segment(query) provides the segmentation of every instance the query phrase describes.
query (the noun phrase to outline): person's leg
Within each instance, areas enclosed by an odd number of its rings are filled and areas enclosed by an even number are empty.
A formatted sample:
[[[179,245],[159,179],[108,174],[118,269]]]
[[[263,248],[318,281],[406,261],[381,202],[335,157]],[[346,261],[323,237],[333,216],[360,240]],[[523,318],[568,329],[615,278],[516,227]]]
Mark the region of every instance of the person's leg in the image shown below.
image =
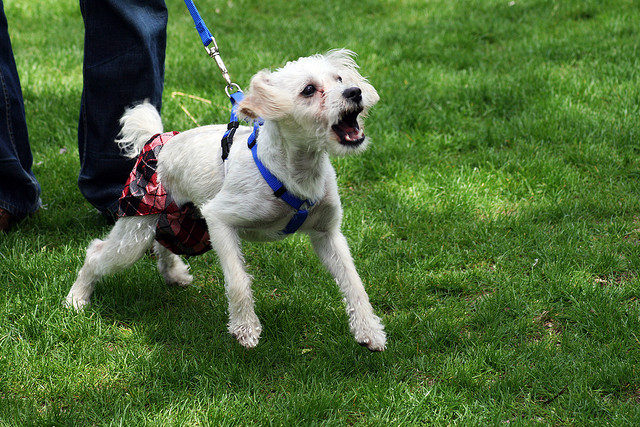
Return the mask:
[[[33,159],[30,149],[21,88],[10,40],[7,21],[4,11],[2,0],[0,0],[0,213],[0,223],[9,225],[8,212],[13,219],[18,219],[34,212],[40,207],[40,186],[31,169]]]
[[[118,121],[128,106],[147,99],[160,111],[164,77],[164,65],[166,41],[167,11],[164,0],[80,0],[85,29],[84,62],[83,73],[84,81],[78,135],[81,168],[78,183],[80,190],[87,200],[108,217],[117,213],[117,203],[134,162],[123,157],[114,141],[120,129]]]

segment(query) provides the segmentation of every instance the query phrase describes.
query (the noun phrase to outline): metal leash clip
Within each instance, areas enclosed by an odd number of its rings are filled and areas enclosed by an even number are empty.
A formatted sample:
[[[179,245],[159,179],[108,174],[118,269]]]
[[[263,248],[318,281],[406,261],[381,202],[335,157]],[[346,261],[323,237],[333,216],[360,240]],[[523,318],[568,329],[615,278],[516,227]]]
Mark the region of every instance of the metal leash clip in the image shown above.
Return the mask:
[[[235,83],[231,81],[229,73],[221,57],[217,43],[214,37],[211,35],[211,43],[204,46],[206,51],[210,57],[214,59],[217,65],[221,72],[223,77],[227,84],[225,91],[228,97],[230,93],[234,93],[240,91],[240,87]]]
[[[215,60],[227,84],[225,91],[228,96],[236,92],[241,92],[240,87],[236,84],[231,82],[230,76],[224,63],[221,58],[217,43],[215,39],[202,19],[193,1],[194,0],[184,0],[187,7],[194,21],[195,27],[199,34],[202,42],[208,55]]]

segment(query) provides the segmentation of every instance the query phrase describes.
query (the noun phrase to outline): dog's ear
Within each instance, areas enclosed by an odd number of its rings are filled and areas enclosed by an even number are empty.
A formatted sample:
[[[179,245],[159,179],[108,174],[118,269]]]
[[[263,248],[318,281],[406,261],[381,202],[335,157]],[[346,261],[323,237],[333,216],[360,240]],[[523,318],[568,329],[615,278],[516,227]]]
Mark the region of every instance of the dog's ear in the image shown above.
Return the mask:
[[[270,72],[263,70],[256,74],[251,80],[248,94],[239,105],[239,112],[242,116],[254,119],[261,117],[265,119],[276,120],[285,116],[290,113],[293,105],[291,100],[284,95],[284,91],[278,89],[272,81]]]

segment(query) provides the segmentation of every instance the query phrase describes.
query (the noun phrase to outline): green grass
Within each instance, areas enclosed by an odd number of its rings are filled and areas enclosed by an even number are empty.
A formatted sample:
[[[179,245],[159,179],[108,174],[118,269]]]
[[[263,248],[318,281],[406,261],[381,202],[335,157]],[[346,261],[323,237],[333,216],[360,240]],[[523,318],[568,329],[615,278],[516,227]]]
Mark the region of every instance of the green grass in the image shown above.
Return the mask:
[[[98,284],[92,307],[80,315],[64,310],[61,303],[81,265],[87,243],[109,229],[75,187],[78,168],[76,130],[81,88],[82,24],[77,4],[56,0],[5,3],[22,80],[35,160],[34,170],[42,183],[44,208],[9,235],[0,236],[0,424],[5,425],[512,425],[637,425],[640,421],[640,221],[639,32],[640,8],[632,1],[473,0],[197,2],[217,41],[233,79],[244,87],[257,69],[278,67],[288,60],[337,47],[358,51],[362,71],[378,89],[382,99],[370,116],[367,133],[375,142],[363,156],[335,160],[345,212],[344,230],[375,309],[382,317],[388,332],[388,351],[372,355],[352,340],[339,293],[302,236],[268,245],[244,244],[264,335],[255,351],[243,350],[226,332],[226,305],[221,272],[214,253],[190,260],[196,279],[188,289],[166,289],[150,258]],[[181,103],[203,124],[227,121],[227,102],[216,66],[205,54],[182,2],[171,2],[164,117],[167,130],[192,127]],[[214,106],[172,95],[175,90],[209,99]]]

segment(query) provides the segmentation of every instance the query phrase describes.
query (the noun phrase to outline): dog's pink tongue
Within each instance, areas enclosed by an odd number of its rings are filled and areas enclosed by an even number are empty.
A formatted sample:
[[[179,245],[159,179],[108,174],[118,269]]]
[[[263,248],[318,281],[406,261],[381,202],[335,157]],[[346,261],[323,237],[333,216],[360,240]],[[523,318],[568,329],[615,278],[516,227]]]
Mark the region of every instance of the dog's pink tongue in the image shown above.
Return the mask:
[[[348,141],[356,141],[361,139],[365,136],[362,130],[358,128],[348,127],[350,128],[344,128],[345,134],[345,140]]]
[[[363,138],[364,134],[363,132],[356,123],[350,123],[346,121],[341,121],[337,126],[343,135],[343,139],[348,142],[357,141]]]
[[[344,118],[341,121],[332,127],[334,131],[338,136],[340,140],[344,143],[359,143],[363,141],[364,137],[364,132],[360,128],[355,118],[356,118],[357,114]]]

